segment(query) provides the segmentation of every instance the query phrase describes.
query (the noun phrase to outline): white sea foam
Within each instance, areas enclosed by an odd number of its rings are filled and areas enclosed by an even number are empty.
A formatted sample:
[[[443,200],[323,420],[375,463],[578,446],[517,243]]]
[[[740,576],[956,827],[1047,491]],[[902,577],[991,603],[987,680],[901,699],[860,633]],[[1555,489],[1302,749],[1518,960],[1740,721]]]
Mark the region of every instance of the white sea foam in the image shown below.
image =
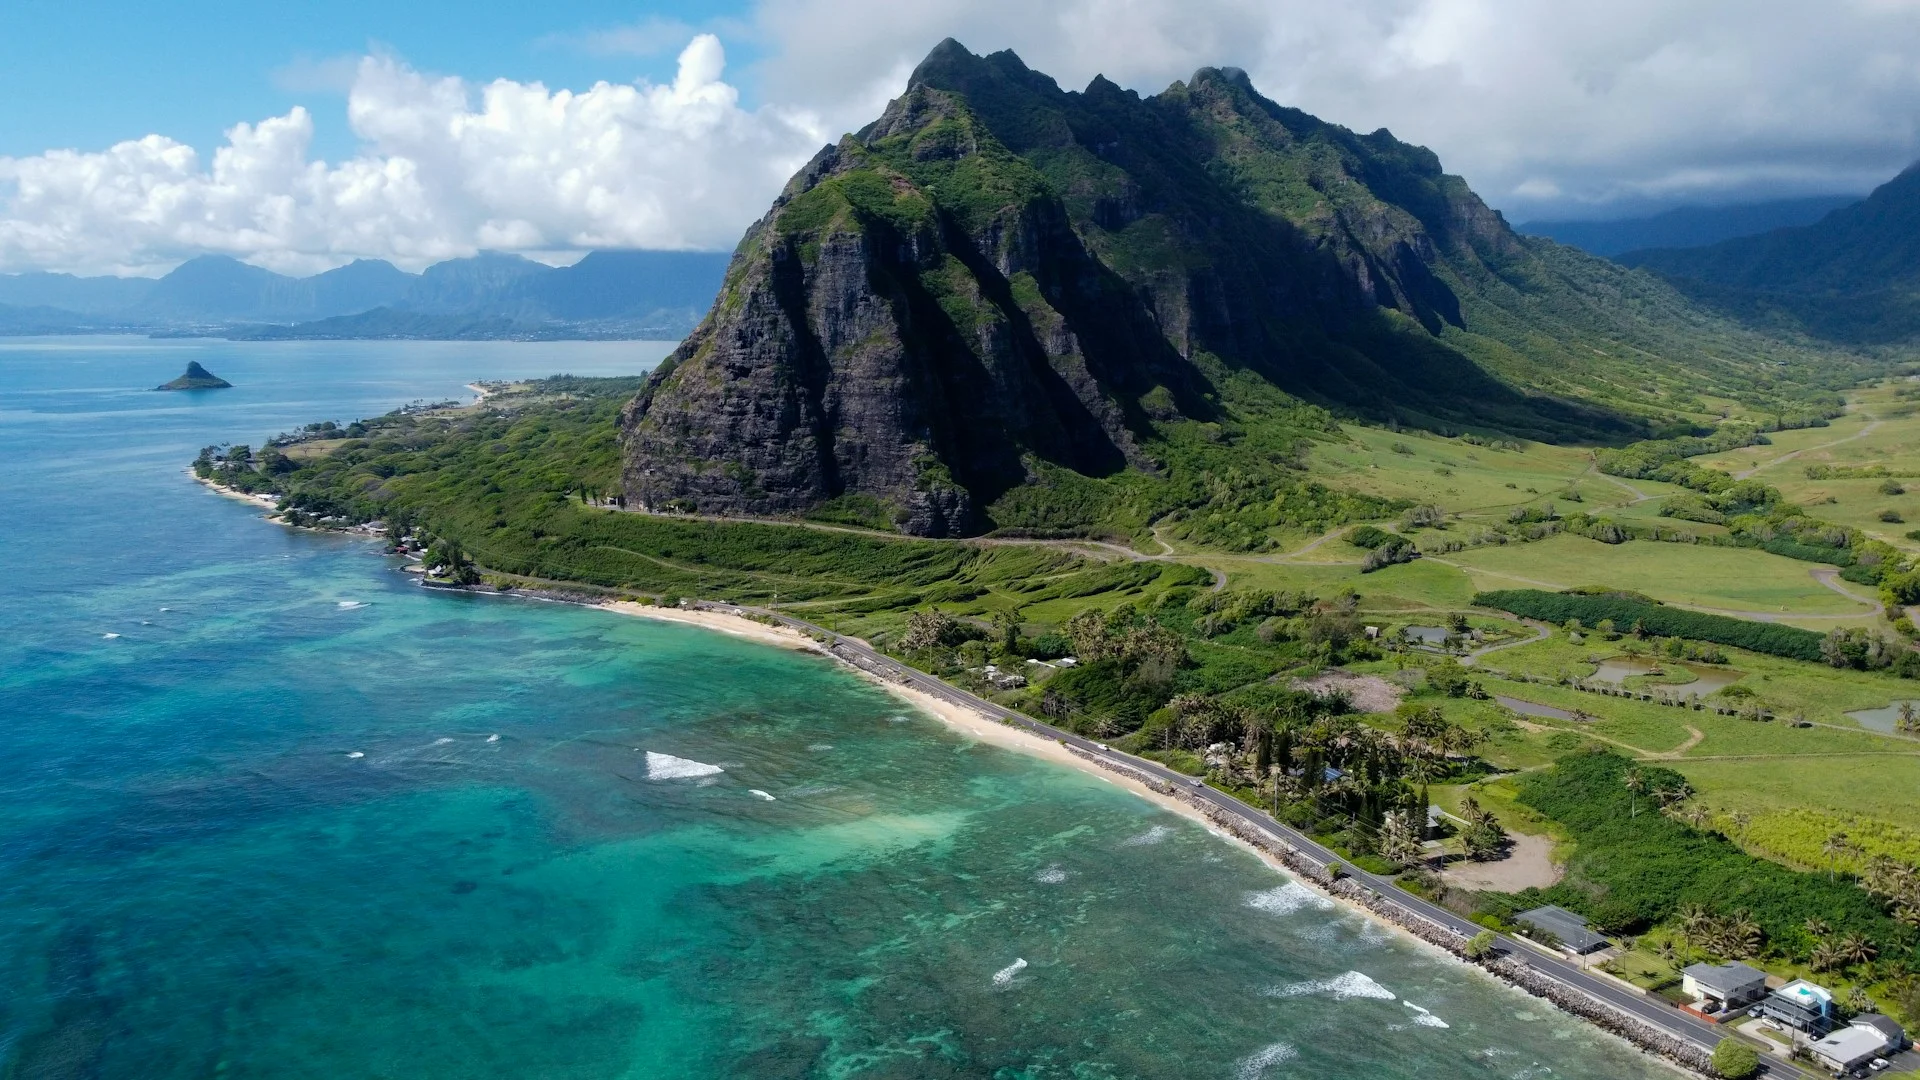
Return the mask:
[[[349,759],[359,759],[365,756],[364,752],[358,751],[353,751],[346,754]]]
[[[349,600],[337,601],[337,608],[344,610],[352,610],[365,607],[367,604],[363,602]]]
[[[488,735],[486,742],[491,743],[497,743],[501,737],[497,733]]]
[[[442,737],[436,739],[432,745],[445,745],[455,741],[450,737]]]
[[[1366,999],[1393,1001],[1397,999],[1395,994],[1363,973],[1351,971],[1327,979],[1307,981],[1267,990],[1266,996],[1282,998],[1309,996],[1326,996],[1337,1000]]]
[[[646,755],[648,779],[663,780],[714,776],[725,771],[721,767],[670,755],[647,751]]]
[[[899,724],[907,723],[910,722],[908,717],[901,715],[896,715],[889,718],[889,722]]]
[[[824,743],[816,743],[808,745],[807,750],[818,752],[829,751],[835,748],[832,744]]]
[[[1428,1010],[1409,1001],[1403,1001],[1402,1004],[1414,1011],[1413,1023],[1422,1026],[1441,1029],[1446,1029],[1451,1026],[1440,1018],[1434,1015]]]
[[[813,783],[789,789],[789,798],[805,797],[825,794],[839,789],[837,785],[818,783]]]
[[[1036,881],[1047,884],[1059,884],[1067,880],[1068,872],[1056,865],[1051,865],[1035,874]]]
[[[759,789],[749,789],[749,793],[766,801],[775,801],[775,797],[766,791]]]
[[[1016,958],[1013,963],[995,973],[992,978],[993,985],[1003,987],[1011,984],[1017,974],[1028,966],[1027,962],[1021,958]]]
[[[1327,910],[1334,908],[1333,902],[1296,881],[1288,881],[1281,885],[1264,891],[1247,894],[1246,902],[1248,906],[1267,913],[1282,916],[1289,915],[1304,909]]]
[[[164,607],[164,606],[157,609],[162,612],[167,612],[171,610],[170,607]]]
[[[1255,1052],[1238,1063],[1236,1074],[1239,1080],[1261,1080],[1272,1066],[1291,1060],[1297,1056],[1297,1051],[1292,1045],[1285,1043],[1275,1043]]]
[[[1173,835],[1173,829],[1164,825],[1155,825],[1144,832],[1128,838],[1122,842],[1122,846],[1141,846],[1157,844]]]

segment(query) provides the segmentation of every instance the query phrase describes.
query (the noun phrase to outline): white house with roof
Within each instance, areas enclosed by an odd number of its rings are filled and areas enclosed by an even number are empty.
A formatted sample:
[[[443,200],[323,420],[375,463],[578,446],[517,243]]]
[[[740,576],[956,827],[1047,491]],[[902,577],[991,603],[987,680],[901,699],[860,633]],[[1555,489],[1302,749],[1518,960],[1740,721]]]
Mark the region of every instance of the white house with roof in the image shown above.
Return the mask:
[[[1766,974],[1739,961],[1723,964],[1696,963],[1683,969],[1683,990],[1714,1011],[1745,1006],[1766,996]]]
[[[1783,1026],[1815,1036],[1824,1036],[1832,1029],[1834,1021],[1834,1005],[1831,991],[1804,980],[1797,980],[1763,997],[1754,1007],[1754,1012],[1775,1021]]]

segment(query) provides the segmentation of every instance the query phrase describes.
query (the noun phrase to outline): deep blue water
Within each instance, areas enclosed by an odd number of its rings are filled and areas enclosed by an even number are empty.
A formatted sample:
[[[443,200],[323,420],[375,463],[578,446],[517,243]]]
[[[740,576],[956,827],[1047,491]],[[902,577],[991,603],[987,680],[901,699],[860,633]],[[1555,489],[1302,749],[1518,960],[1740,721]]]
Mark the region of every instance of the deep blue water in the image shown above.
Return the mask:
[[[424,593],[366,542],[286,531],[191,482],[183,468],[198,447],[450,396],[479,378],[639,373],[669,348],[663,344],[232,343],[0,339],[0,945],[0,1077],[1353,1077],[1656,1077],[1660,1070],[1579,1024],[1320,900],[1218,837],[1098,779],[963,740],[823,660],[692,629],[539,602]],[[191,357],[237,385],[229,391],[151,394]],[[648,752],[721,766],[721,773],[665,779],[649,773]]]

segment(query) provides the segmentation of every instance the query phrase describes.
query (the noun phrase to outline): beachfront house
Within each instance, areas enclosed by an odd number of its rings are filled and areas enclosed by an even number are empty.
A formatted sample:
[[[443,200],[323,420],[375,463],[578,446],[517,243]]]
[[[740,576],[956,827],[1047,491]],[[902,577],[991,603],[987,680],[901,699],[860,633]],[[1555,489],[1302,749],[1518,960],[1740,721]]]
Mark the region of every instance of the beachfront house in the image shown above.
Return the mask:
[[[1808,1049],[1816,1061],[1837,1073],[1846,1073],[1881,1057],[1890,1051],[1886,1036],[1870,1025],[1850,1025],[1840,1028],[1811,1044]]]
[[[1766,993],[1766,974],[1744,963],[1731,962],[1724,964],[1695,963],[1683,969],[1683,990],[1711,1012],[1745,1006],[1764,997]]]
[[[1515,915],[1515,921],[1552,936],[1568,951],[1581,956],[1596,952],[1611,945],[1608,939],[1591,929],[1586,919],[1566,909],[1553,905],[1546,905]]]
[[[1753,1009],[1756,1014],[1773,1020],[1785,1027],[1817,1037],[1826,1035],[1833,1028],[1835,1021],[1832,992],[1804,980],[1798,980],[1766,995]]]

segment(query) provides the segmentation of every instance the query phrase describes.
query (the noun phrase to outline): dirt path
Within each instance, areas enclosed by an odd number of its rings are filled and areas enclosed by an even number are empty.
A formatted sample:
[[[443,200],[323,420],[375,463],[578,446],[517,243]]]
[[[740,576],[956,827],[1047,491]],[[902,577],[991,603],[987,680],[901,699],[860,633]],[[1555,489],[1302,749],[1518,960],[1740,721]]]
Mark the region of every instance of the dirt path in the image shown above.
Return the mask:
[[[1550,638],[1551,629],[1546,624],[1523,620],[1534,632],[1534,636],[1530,638],[1484,646],[1468,653],[1459,661],[1465,666],[1472,666],[1483,656],[1493,652],[1539,642]]]
[[[1813,578],[1829,589],[1849,599],[1878,608],[1879,604],[1877,599],[1866,597],[1853,592],[1841,583],[1838,570],[1830,568],[1813,568],[1809,572]]]
[[[1827,443],[1804,448],[1787,453],[1775,459],[1734,474],[1736,479],[1747,479],[1756,473],[1790,461],[1808,452],[1826,449],[1860,439],[1868,435],[1882,425],[1883,421],[1873,420],[1863,426],[1861,430],[1850,436]]]
[[[1700,730],[1689,725],[1685,729],[1690,733],[1688,739],[1673,750],[1656,753],[1648,756],[1658,759],[1672,759],[1680,757],[1704,740],[1705,734]]]

